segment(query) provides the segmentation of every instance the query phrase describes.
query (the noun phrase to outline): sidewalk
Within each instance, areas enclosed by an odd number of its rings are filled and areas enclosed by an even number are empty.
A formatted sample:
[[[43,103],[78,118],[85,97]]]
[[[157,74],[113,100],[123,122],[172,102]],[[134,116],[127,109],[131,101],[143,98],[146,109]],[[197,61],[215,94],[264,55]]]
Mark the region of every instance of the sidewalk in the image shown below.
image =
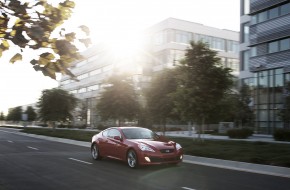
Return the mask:
[[[264,142],[279,143],[290,144],[290,142],[280,141],[275,141],[272,135],[266,135],[258,134],[254,134],[247,139],[232,139],[227,136],[222,136],[206,134],[201,134],[201,138],[204,139],[209,139],[224,140],[243,141],[247,141],[252,142],[259,141]],[[194,138],[198,138],[198,134],[187,131],[168,131],[164,134],[167,136],[177,137]],[[158,134],[162,134],[162,132],[158,132]]]
[[[242,162],[232,161],[217,159],[185,155],[183,161],[185,163],[201,165],[226,169],[255,173],[275,176],[282,177],[290,178],[290,168],[273,166],[266,165],[254,164]],[[91,142],[86,142],[67,139],[51,137],[39,135],[23,133],[19,132],[16,129],[15,132],[8,132],[10,133],[42,139],[52,141],[70,144],[81,146],[85,147],[90,148]],[[193,134],[190,136],[187,131],[185,132],[169,132],[165,135],[172,136],[186,137],[193,138],[197,138],[197,134]],[[275,142],[273,139],[267,136],[254,136],[253,139],[247,139],[250,140],[259,141],[263,139],[269,142]],[[203,138],[217,139],[223,139],[232,140],[225,136],[219,136],[203,135]]]

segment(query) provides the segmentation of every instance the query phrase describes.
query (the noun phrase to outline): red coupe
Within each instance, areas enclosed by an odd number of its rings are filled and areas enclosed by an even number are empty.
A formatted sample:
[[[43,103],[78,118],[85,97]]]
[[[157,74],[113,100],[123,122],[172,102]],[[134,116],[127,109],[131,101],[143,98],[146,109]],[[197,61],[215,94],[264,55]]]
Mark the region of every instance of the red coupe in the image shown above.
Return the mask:
[[[183,157],[183,150],[180,144],[167,140],[148,129],[139,127],[112,127],[100,132],[92,137],[91,152],[93,159],[98,160],[105,157],[126,161],[130,168],[135,168],[140,165],[147,165],[170,164],[177,164],[182,161]]]

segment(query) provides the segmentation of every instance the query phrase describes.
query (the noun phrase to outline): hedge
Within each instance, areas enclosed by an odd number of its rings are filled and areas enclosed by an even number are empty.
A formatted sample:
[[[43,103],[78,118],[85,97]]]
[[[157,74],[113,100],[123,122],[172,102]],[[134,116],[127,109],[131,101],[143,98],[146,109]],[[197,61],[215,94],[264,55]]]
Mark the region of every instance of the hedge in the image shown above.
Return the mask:
[[[245,139],[252,135],[253,134],[253,130],[252,130],[248,128],[242,128],[240,129],[231,129],[227,131],[227,134],[230,138]]]

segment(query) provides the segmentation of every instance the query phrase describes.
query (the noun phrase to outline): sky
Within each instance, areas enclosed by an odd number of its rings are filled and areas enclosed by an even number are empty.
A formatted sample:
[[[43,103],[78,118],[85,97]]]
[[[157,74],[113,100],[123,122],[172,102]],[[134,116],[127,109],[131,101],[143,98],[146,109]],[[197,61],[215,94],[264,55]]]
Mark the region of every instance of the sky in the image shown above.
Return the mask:
[[[170,17],[190,21],[217,28],[239,31],[240,13],[240,0],[177,0],[75,0],[76,4],[72,17],[65,26],[73,29],[83,24],[88,26],[91,31],[91,37],[94,44],[100,41],[107,41],[109,44],[113,40],[121,39],[126,40],[126,37],[131,37],[141,31]],[[58,82],[45,76],[33,69],[29,62],[17,62],[13,64],[8,63],[9,57],[14,52],[10,52],[4,54],[0,60],[0,112],[8,113],[8,108],[25,105],[37,102],[43,89],[50,89],[58,86]]]

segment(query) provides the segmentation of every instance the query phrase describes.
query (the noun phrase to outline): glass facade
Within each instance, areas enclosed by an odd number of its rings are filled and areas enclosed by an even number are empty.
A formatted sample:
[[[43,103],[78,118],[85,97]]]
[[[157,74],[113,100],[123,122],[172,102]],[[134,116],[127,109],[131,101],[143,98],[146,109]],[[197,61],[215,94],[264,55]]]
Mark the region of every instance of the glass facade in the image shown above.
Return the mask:
[[[242,28],[241,33],[242,31],[241,37],[242,43],[249,42],[249,23],[244,23],[242,26]]]
[[[249,69],[249,65],[250,51],[248,50],[244,50],[246,51],[242,51],[241,68],[242,71],[248,71]]]
[[[243,84],[247,84],[251,87],[254,105],[255,118],[256,124],[256,129],[255,129],[258,133],[267,134],[272,134],[275,128],[282,128],[284,123],[279,119],[278,114],[279,110],[283,108],[283,88],[285,82],[290,75],[283,73],[282,67],[277,69],[261,71],[255,73],[253,78],[247,78],[242,80]]]
[[[265,11],[264,11],[252,16],[251,19],[251,24],[256,24],[267,21],[268,20],[277,18],[277,17],[285,15],[290,13],[290,3],[289,3],[275,7],[272,8]]]

